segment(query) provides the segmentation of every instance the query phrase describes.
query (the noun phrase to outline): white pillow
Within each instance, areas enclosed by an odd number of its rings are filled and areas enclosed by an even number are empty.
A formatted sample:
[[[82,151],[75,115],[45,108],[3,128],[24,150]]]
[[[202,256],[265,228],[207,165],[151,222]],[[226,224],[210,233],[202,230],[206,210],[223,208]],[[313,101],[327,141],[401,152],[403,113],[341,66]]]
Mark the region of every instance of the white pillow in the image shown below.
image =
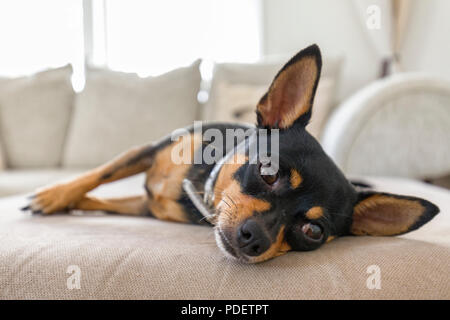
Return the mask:
[[[73,103],[74,94],[70,80],[72,72],[71,65],[60,68],[41,72],[32,76],[9,79],[0,79],[0,122],[1,144],[3,148],[3,154],[6,165],[11,168],[21,168],[52,167],[60,165],[62,154]]]
[[[335,91],[336,85],[335,80],[330,77],[323,77],[319,82],[314,100],[314,103],[312,111],[312,115],[308,125],[306,127],[307,131],[312,135],[318,140],[320,140],[322,132],[327,121],[334,107],[334,101]]]
[[[199,104],[197,98],[201,79],[199,69],[200,61],[196,61],[191,66],[177,69],[157,77],[140,78],[136,75],[97,69],[87,70],[85,89],[76,98],[73,120],[69,132],[63,163],[64,167],[90,167],[99,165],[109,160],[133,146],[152,142],[168,134],[173,130],[193,123],[197,116]]]
[[[267,90],[267,86],[242,84],[231,84],[227,82],[223,82],[218,85],[214,109],[212,111],[211,120],[217,121],[244,122],[254,124],[256,123],[256,115],[255,111],[256,105],[260,99],[265,93]]]
[[[224,63],[215,65],[213,78],[211,84],[209,99],[204,107],[202,117],[206,120],[228,121],[229,120],[256,123],[256,116],[254,111],[259,100],[269,87],[274,77],[288,59],[275,59],[278,61],[276,61],[249,64],[241,63]],[[309,132],[319,139],[323,127],[335,104],[335,94],[342,60],[337,57],[329,57],[324,59],[324,63],[319,84],[316,95],[312,118],[307,128]],[[241,117],[236,117],[236,115],[241,115]]]
[[[215,97],[215,104],[209,116],[209,120],[220,121],[243,122],[254,124],[256,123],[256,106],[260,99],[268,89],[268,85],[231,84],[224,82],[217,85]],[[311,119],[306,129],[315,137],[319,139],[323,128],[333,106],[332,100],[335,86],[333,79],[327,77],[322,79],[319,83],[316,95],[314,102],[314,106]]]

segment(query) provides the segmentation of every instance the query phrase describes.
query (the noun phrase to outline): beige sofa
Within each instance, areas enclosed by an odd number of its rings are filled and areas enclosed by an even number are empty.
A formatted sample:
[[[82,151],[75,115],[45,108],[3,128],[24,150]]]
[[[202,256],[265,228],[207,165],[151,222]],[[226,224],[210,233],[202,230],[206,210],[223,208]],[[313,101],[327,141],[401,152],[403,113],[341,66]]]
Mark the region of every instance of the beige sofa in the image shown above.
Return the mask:
[[[246,265],[227,259],[216,246],[212,228],[172,223],[146,218],[123,217],[99,214],[81,215],[77,214],[42,217],[22,213],[18,208],[25,201],[21,195],[0,200],[0,298],[9,299],[232,299],[450,299],[450,293],[450,191],[409,180],[380,178],[370,179],[379,189],[424,197],[440,206],[442,212],[422,228],[402,237],[348,237],[337,239],[312,252],[291,252],[284,256],[256,265]],[[97,190],[97,195],[114,195],[135,192],[142,184],[141,176]],[[379,267],[380,289],[372,288],[370,272]],[[74,275],[79,276],[79,288],[72,281]]]
[[[19,209],[26,201],[24,194],[43,184],[68,177],[103,162],[132,145],[146,143],[196,119],[213,119],[217,114],[214,107],[230,100],[229,115],[233,120],[248,120],[235,113],[235,107],[251,103],[279,65],[264,65],[259,69],[249,65],[224,64],[216,67],[217,78],[213,79],[209,109],[203,110],[196,100],[200,84],[200,75],[197,63],[156,78],[141,79],[134,75],[88,68],[85,90],[75,95],[70,86],[70,67],[47,71],[30,78],[0,79],[0,131],[3,170],[0,174],[0,241],[0,299],[61,299],[172,299],[190,298],[195,299],[309,299],[450,298],[450,235],[450,191],[410,180],[383,178],[365,178],[381,190],[423,197],[439,205],[442,212],[426,226],[408,235],[392,238],[348,237],[335,240],[316,251],[292,253],[259,265],[244,265],[225,258],[216,246],[211,228],[170,223],[147,218],[108,216],[101,213],[62,215],[42,217],[22,213]],[[100,196],[123,196],[142,192],[143,176],[140,175],[99,188],[93,192]],[[331,109],[334,87],[329,84],[336,80],[335,68],[325,68],[323,77],[331,80],[317,92],[325,113]],[[379,289],[371,285],[373,268],[379,271]],[[254,78],[245,78],[253,72]]]
[[[14,79],[0,79],[0,162],[3,169],[0,173],[0,197],[13,194],[28,192],[41,185],[60,179],[101,164],[133,146],[147,143],[156,140],[177,128],[190,124],[198,118],[199,106],[197,99],[201,80],[199,68],[199,60],[190,66],[178,69],[158,77],[142,79],[135,75],[89,68],[86,73],[86,84],[82,93],[74,94],[70,80],[72,71],[70,66],[42,72],[33,76]]]
[[[255,123],[253,109],[282,65],[280,60],[273,59],[257,64],[243,64],[225,63],[216,65],[212,82],[201,83],[199,60],[189,66],[177,69],[157,77],[141,78],[136,75],[93,68],[86,69],[86,83],[82,92],[74,93],[70,82],[72,71],[70,66],[41,72],[33,76],[13,79],[0,79],[0,170],[0,197],[21,193],[29,192],[37,187],[69,176],[104,163],[120,153],[134,146],[157,140],[177,128],[192,124],[196,120],[245,121]],[[309,129],[318,136],[334,104],[334,96],[339,73],[340,58],[328,58],[325,64],[321,84],[318,89],[316,105],[317,110]],[[199,103],[197,96],[201,87],[210,88],[211,98],[205,106]],[[241,115],[234,112],[244,105],[252,111]]]
[[[416,72],[398,74],[372,82],[340,105],[327,122],[322,135],[322,146],[338,165],[346,174],[399,176],[423,180],[432,180],[450,175],[450,80],[434,75]]]

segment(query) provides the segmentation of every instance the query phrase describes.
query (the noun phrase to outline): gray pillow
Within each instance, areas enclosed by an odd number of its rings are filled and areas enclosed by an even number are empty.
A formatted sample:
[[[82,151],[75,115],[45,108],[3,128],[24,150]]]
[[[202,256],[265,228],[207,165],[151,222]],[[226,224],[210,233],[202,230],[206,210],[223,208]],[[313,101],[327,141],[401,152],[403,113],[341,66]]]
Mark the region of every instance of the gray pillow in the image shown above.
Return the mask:
[[[199,104],[197,99],[201,78],[199,70],[200,59],[190,66],[177,69],[157,77],[141,78],[134,74],[129,74],[99,69],[88,69],[85,88],[76,98],[74,113],[66,146],[63,163],[64,167],[90,167],[99,165],[109,160],[133,146],[149,143],[159,139],[177,128],[192,124],[197,115]]]
[[[72,109],[74,94],[70,79],[72,72],[71,66],[40,72],[32,76],[9,79],[0,79],[0,131],[3,159],[8,167],[13,168],[53,167],[61,164],[63,146]]]
[[[245,63],[226,63],[216,64],[215,66],[208,100],[202,111],[202,116],[204,120],[230,120],[231,115],[225,116],[223,115],[232,110],[247,114],[245,118],[236,117],[231,120],[256,123],[256,116],[254,111],[259,100],[263,94],[258,95],[264,87],[267,90],[276,74],[289,59],[289,57],[279,57],[271,57],[262,62],[249,64]],[[315,100],[315,105],[310,123],[307,128],[310,133],[318,139],[320,139],[322,129],[335,105],[335,95],[339,80],[339,76],[342,60],[340,57],[325,57],[322,71],[321,80],[318,87]]]
[[[209,93],[209,98],[202,112],[203,119],[208,120],[214,118],[215,109],[219,98],[219,89],[223,83],[234,85],[266,86],[268,87],[277,73],[290,58],[286,56],[278,56],[276,57],[271,57],[259,63],[220,63],[215,65]],[[322,70],[322,78],[331,78],[334,84],[333,92],[331,92],[333,99],[334,98],[342,61],[341,57],[325,57]]]

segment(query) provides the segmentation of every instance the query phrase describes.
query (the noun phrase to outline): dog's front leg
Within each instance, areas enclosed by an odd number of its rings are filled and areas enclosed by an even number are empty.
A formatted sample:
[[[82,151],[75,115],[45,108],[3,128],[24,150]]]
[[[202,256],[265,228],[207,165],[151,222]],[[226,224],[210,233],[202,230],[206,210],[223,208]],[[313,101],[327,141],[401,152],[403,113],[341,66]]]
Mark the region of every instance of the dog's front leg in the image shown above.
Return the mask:
[[[74,210],[93,211],[104,211],[108,213],[124,215],[140,216],[145,215],[151,215],[151,214],[148,208],[148,199],[147,195],[133,196],[129,197],[115,198],[103,199],[85,195],[77,202],[73,208]]]
[[[136,147],[120,155],[111,161],[103,165],[66,182],[62,182],[39,189],[31,197],[30,204],[23,208],[23,210],[30,210],[34,213],[41,213],[48,214],[59,211],[74,208],[78,202],[82,199],[85,194],[100,185],[140,173],[151,167],[154,154],[154,148],[151,144],[150,146]]]

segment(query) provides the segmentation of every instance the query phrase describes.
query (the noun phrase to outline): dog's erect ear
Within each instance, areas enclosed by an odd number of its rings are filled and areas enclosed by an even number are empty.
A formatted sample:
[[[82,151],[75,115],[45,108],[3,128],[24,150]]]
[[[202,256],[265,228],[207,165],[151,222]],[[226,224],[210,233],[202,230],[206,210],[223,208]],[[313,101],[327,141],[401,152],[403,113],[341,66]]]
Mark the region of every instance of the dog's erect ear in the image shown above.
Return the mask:
[[[350,231],[354,235],[390,236],[402,234],[417,229],[429,221],[439,212],[439,208],[430,202],[420,198],[383,193],[369,192],[359,192],[358,200],[353,211],[353,220]]]
[[[286,129],[292,126],[297,120],[301,125],[306,126],[311,116],[311,110],[314,97],[320,75],[322,62],[320,50],[317,45],[313,45],[301,51],[290,60],[278,73],[275,77],[267,93],[261,99],[257,107],[258,126],[261,127]]]

